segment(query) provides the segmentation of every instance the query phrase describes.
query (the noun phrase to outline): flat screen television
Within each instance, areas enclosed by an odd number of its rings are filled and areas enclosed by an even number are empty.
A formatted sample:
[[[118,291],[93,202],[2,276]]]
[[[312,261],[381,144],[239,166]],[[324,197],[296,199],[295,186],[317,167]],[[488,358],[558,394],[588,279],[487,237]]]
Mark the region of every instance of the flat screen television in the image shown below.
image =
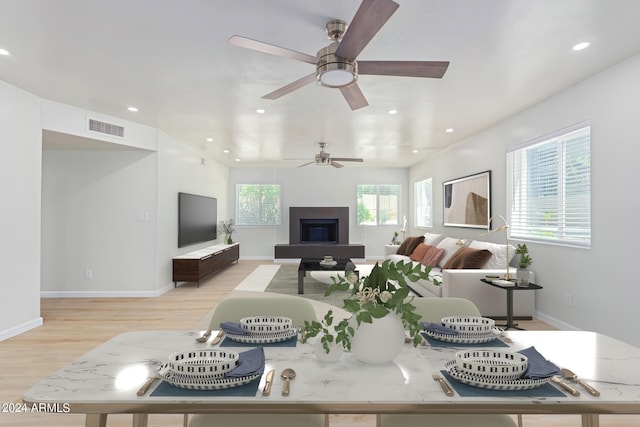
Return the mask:
[[[212,240],[217,239],[217,199],[215,198],[185,193],[178,193],[178,247],[182,247]]]

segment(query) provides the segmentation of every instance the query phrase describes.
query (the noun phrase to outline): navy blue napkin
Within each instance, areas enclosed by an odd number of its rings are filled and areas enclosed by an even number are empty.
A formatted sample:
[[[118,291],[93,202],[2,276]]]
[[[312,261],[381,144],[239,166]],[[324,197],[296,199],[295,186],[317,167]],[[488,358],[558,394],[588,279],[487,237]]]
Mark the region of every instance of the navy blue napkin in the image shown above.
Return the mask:
[[[423,329],[433,333],[437,333],[445,335],[458,335],[459,333],[458,331],[447,326],[443,324],[439,323],[422,322]]]
[[[248,335],[249,331],[243,328],[239,322],[221,322],[220,327],[226,334],[239,335]]]
[[[261,374],[264,372],[265,360],[264,350],[261,346],[256,348],[239,353],[238,364],[234,369],[226,373],[225,377],[230,378],[244,377],[250,375]]]
[[[545,358],[533,346],[519,351],[518,353],[525,355],[528,360],[527,369],[522,376],[522,378],[533,379],[547,378],[560,373],[559,367]]]

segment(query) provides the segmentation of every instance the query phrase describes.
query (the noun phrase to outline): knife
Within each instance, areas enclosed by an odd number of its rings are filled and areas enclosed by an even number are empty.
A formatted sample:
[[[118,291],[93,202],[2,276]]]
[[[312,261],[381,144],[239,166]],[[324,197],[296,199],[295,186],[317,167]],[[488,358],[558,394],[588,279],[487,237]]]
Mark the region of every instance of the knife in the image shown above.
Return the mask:
[[[148,390],[157,380],[161,379],[162,376],[168,369],[166,365],[162,365],[156,372],[153,376],[149,377],[147,381],[143,384],[137,392],[138,397],[139,396],[143,396]]]
[[[273,379],[275,372],[275,370],[271,370],[267,373],[266,377],[265,384],[262,394],[264,396],[269,396],[271,389]]]
[[[568,384],[562,381],[558,378],[552,375],[551,380],[553,382],[575,397],[580,396],[580,391]]]

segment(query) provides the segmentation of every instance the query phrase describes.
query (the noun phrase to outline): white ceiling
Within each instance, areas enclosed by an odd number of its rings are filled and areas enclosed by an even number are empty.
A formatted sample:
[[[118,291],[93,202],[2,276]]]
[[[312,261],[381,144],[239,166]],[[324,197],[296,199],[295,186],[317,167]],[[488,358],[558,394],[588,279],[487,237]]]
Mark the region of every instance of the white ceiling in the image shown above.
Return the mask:
[[[314,158],[319,140],[328,142],[327,150],[335,157],[364,157],[366,166],[409,166],[425,158],[429,153],[461,140],[560,91],[640,50],[640,0],[396,0],[401,6],[360,55],[359,60],[450,60],[450,67],[442,80],[402,77],[360,75],[359,84],[370,105],[352,112],[339,91],[310,84],[275,101],[264,100],[260,97],[314,71],[313,65],[228,45],[227,39],[235,34],[313,55],[328,43],[324,27],[328,20],[338,18],[349,22],[361,2],[357,0],[0,0],[0,47],[11,53],[0,57],[0,79],[39,96],[159,128],[178,139],[202,148],[228,166],[278,165],[295,166],[303,162],[284,158]],[[588,49],[575,53],[570,47],[583,40],[592,43]],[[140,108],[136,114],[126,110],[130,105]],[[388,109],[398,109],[397,115],[388,115]],[[257,107],[267,110],[265,114],[256,114]]]

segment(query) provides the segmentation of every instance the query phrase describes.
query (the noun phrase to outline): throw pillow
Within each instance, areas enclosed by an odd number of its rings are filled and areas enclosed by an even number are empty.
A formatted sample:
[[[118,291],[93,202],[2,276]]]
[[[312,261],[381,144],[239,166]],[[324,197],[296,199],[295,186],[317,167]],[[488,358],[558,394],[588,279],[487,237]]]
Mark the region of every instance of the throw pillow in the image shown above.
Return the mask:
[[[447,262],[442,269],[479,269],[483,267],[491,257],[492,253],[488,250],[484,249],[475,249],[467,247],[461,247]]]
[[[488,242],[473,240],[468,246],[475,249],[486,249],[492,252],[492,256],[485,266],[484,269],[506,269],[507,263],[507,246],[504,244],[499,244]],[[515,247],[509,244],[509,259],[509,264],[515,255]]]
[[[431,246],[429,248],[421,260],[420,263],[426,266],[433,267],[437,266],[443,256],[445,252],[444,249]]]
[[[443,240],[446,236],[443,234],[425,233],[424,236],[425,238],[423,243],[426,245],[436,246],[437,244]]]
[[[411,252],[410,259],[413,261],[420,262],[430,247],[431,248],[433,247],[422,243],[421,243],[416,246],[416,247],[412,253]]]
[[[420,236],[416,237],[409,237],[404,240],[398,249],[396,253],[402,255],[410,256],[418,245],[423,242],[425,236]]]
[[[448,261],[456,252],[460,247],[464,246],[464,242],[462,245],[459,243],[463,242],[459,239],[450,237],[446,237],[435,246],[435,247],[444,249],[444,255],[440,260],[438,266],[443,267]]]

